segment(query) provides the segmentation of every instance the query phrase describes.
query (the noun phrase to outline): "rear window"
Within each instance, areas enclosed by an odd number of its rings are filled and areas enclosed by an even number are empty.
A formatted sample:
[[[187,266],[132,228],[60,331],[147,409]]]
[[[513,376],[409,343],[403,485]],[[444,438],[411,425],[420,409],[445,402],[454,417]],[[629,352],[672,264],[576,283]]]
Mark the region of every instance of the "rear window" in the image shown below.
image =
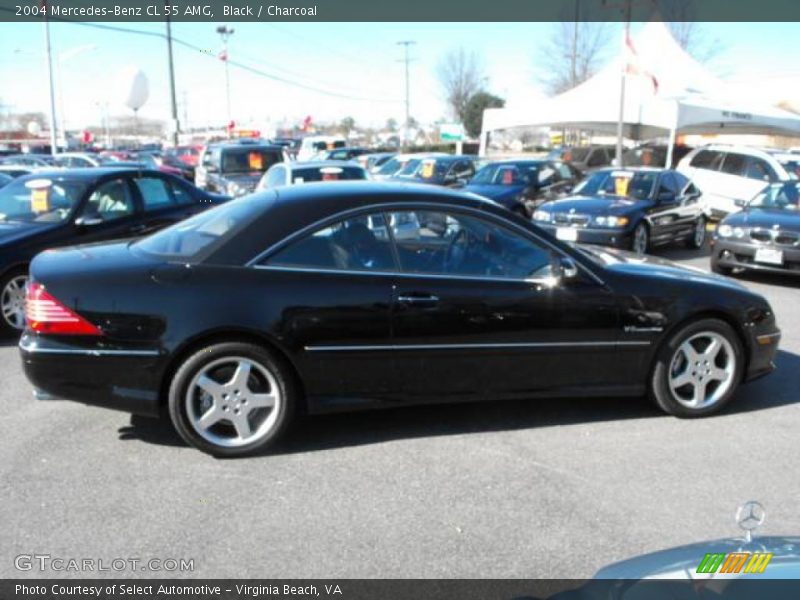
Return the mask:
[[[721,153],[714,151],[706,150],[702,150],[693,157],[690,163],[691,167],[704,169],[717,170],[721,161]]]
[[[249,147],[246,146],[241,148],[229,149],[224,150],[222,154],[222,160],[221,171],[226,174],[239,173],[264,172],[272,165],[282,161],[282,157],[280,153],[273,150],[269,150]]]
[[[273,201],[264,199],[264,195],[250,195],[203,212],[134,243],[132,247],[145,253],[161,257],[189,262],[197,261],[233,237],[267,209]]]
[[[722,164],[721,171],[724,173],[734,175],[745,175],[746,156],[733,153],[727,153]]]
[[[298,168],[292,169],[292,182],[296,183],[345,180],[362,180],[366,179],[366,173],[362,168],[346,166],[330,166],[326,167],[318,167]]]

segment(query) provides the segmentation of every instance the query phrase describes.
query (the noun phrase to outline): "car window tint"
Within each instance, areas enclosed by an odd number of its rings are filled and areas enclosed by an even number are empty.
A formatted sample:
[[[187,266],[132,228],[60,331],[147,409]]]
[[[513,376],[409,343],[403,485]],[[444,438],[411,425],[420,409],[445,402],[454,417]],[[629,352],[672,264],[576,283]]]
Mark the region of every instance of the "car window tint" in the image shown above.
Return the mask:
[[[169,185],[176,203],[182,205],[193,204],[195,201],[191,193],[182,185],[175,182],[170,182]]]
[[[604,150],[600,149],[595,149],[591,154],[587,162],[587,166],[591,167],[594,166],[602,166],[608,164],[606,155]]]
[[[353,217],[323,228],[297,241],[293,242],[266,260],[266,265],[343,270],[385,271],[396,269],[385,219],[382,213]]]
[[[744,155],[733,153],[727,153],[723,161],[721,168],[721,172],[728,174],[740,176],[740,175],[744,175],[746,161],[746,157]]]
[[[133,214],[135,209],[131,191],[126,180],[121,178],[103,183],[91,194],[83,211],[83,215],[89,218],[99,218],[105,221],[113,220]]]
[[[777,181],[777,175],[768,163],[761,159],[754,157],[748,157],[745,172],[745,176],[751,179],[766,181]]]
[[[690,183],[689,179],[681,173],[676,171],[672,171],[672,176],[675,178],[676,188],[679,193],[685,191],[687,187]]]
[[[159,178],[149,177],[142,177],[134,180],[141,194],[145,211],[150,211],[162,209],[168,207],[173,204],[172,197],[165,181]]]
[[[713,170],[718,170],[723,156],[720,152],[708,150],[701,150],[691,159],[690,164],[691,167]]]
[[[524,279],[532,277],[546,277],[552,275],[550,252],[542,246],[506,228],[479,218],[458,213],[449,213],[433,211],[397,211],[389,214],[389,223],[399,256],[402,270],[415,273],[498,278]]]
[[[672,173],[668,172],[664,172],[660,178],[659,183],[659,190],[658,192],[659,196],[664,193],[669,194],[673,196],[677,196],[679,192],[675,179],[673,177]]]

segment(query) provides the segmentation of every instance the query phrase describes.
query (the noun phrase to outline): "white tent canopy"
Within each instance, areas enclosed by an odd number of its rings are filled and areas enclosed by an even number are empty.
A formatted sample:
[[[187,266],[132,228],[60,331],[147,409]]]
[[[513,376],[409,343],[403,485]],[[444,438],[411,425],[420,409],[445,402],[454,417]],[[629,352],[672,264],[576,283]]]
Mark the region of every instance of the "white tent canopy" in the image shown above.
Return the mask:
[[[800,135],[800,116],[781,109],[744,100],[728,85],[710,73],[682,49],[662,22],[649,22],[633,39],[638,73],[626,75],[623,126],[624,136],[632,140],[668,136],[672,139],[676,133],[715,133]],[[481,138],[481,154],[485,154],[488,135],[491,131],[520,127],[560,127],[589,130],[602,133],[616,133],[620,107],[621,75],[627,56],[622,54],[590,79],[569,91],[524,107],[484,110]]]

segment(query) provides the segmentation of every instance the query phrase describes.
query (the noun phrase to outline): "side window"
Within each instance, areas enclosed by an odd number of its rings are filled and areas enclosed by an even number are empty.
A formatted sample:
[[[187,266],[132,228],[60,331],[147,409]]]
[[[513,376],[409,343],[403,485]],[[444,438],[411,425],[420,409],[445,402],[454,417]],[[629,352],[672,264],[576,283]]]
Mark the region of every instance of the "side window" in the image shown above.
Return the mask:
[[[604,149],[594,149],[591,154],[587,162],[587,166],[591,167],[598,166],[602,166],[608,164],[606,153]]]
[[[458,213],[447,213],[432,211],[398,211],[389,214],[389,223],[397,247],[401,270],[414,273],[520,279],[551,276],[551,256],[548,249],[506,228],[479,218]]]
[[[102,184],[93,192],[83,210],[83,216],[90,218],[99,218],[105,221],[109,221],[131,215],[135,210],[133,198],[128,183],[125,179],[116,179]]]
[[[660,199],[663,195],[667,195],[677,199],[678,191],[675,180],[671,172],[664,172],[659,180],[658,195]]]
[[[748,157],[745,173],[745,176],[751,179],[773,182],[778,180],[777,175],[768,163],[761,159],[754,157]]]
[[[572,172],[569,167],[564,163],[554,163],[561,179],[567,179],[567,180],[572,178]]]
[[[675,188],[678,193],[688,193],[687,188],[690,184],[689,179],[681,173],[676,171],[671,171],[672,175],[675,181]]]
[[[376,271],[396,270],[396,268],[383,213],[376,214],[353,217],[319,230],[312,234],[292,243],[269,258],[263,263],[272,266],[286,266],[329,269]]]
[[[733,153],[727,153],[721,167],[721,172],[728,174],[740,176],[745,175],[745,168],[746,158],[744,155]]]
[[[700,150],[692,159],[690,163],[690,167],[712,170],[718,170],[721,163],[722,154],[718,152],[709,150]]]
[[[151,177],[142,177],[134,180],[141,194],[144,208],[145,211],[154,211],[169,207],[173,204],[172,198],[166,182],[163,179]]]
[[[180,205],[185,205],[194,204],[195,200],[191,193],[183,186],[175,182],[169,182],[169,186],[172,192],[175,202]]]

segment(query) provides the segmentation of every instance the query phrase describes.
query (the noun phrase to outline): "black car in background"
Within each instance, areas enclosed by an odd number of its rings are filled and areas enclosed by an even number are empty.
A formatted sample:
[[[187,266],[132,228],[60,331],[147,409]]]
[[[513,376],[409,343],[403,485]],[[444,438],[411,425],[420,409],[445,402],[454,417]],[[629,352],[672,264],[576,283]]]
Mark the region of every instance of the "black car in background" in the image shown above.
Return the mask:
[[[247,194],[253,191],[264,173],[274,164],[286,161],[287,157],[282,147],[277,145],[249,140],[239,140],[241,141],[212,144],[205,148],[195,172],[195,182],[198,187],[208,191],[235,197]]]
[[[591,145],[567,147],[563,147],[555,149],[548,154],[547,158],[561,160],[568,162],[582,172],[587,172],[611,165],[615,155],[615,147],[610,145],[596,145]]]
[[[371,152],[370,148],[356,147],[343,147],[331,150],[321,154],[317,160],[326,161],[332,160],[343,161],[350,161],[360,156]]]
[[[451,187],[459,187],[465,185],[474,176],[476,169],[474,156],[460,155],[433,155],[409,160],[403,168],[390,179],[395,181],[423,183]]]
[[[18,178],[0,190],[0,310],[0,333],[7,333],[24,328],[24,290],[30,261],[41,251],[60,246],[142,236],[174,223],[223,201],[228,198],[203,192],[180,178],[154,171],[106,167],[39,172]]]
[[[648,142],[626,150],[623,153],[623,163],[625,167],[641,166],[660,167],[666,167],[667,156],[669,151],[668,145]],[[680,160],[693,150],[692,147],[682,144],[674,144],[671,160],[669,168],[675,168],[678,164]]]
[[[630,249],[639,254],[647,253],[654,245],[683,242],[693,249],[702,247],[706,238],[706,217],[699,190],[682,174],[672,170],[640,167],[629,169],[604,169],[591,174],[575,188],[572,195],[564,199],[545,203],[533,213],[535,223],[565,241],[605,245]]]
[[[800,275],[800,182],[790,181],[771,185],[743,206],[741,211],[729,215],[717,226],[712,242],[711,268],[714,272],[730,275],[735,271],[748,270]]]
[[[539,160],[505,160],[488,164],[482,167],[467,184],[463,191],[472,192],[490,199],[519,214],[529,217],[539,204],[565,195],[570,192],[581,177],[580,172],[569,164],[561,161]]]
[[[665,412],[686,418],[714,414],[732,398],[738,384],[771,372],[780,334],[768,301],[732,280],[618,252],[583,249],[556,240],[526,220],[485,199],[432,186],[340,182],[291,186],[245,196],[139,241],[61,249],[40,254],[32,263],[27,299],[28,327],[19,341],[24,371],[40,394],[155,416],[167,411],[182,438],[199,449],[220,456],[247,455],[269,446],[285,431],[294,414],[469,400],[586,396],[650,396]],[[430,219],[448,224],[441,232],[413,225]]]

